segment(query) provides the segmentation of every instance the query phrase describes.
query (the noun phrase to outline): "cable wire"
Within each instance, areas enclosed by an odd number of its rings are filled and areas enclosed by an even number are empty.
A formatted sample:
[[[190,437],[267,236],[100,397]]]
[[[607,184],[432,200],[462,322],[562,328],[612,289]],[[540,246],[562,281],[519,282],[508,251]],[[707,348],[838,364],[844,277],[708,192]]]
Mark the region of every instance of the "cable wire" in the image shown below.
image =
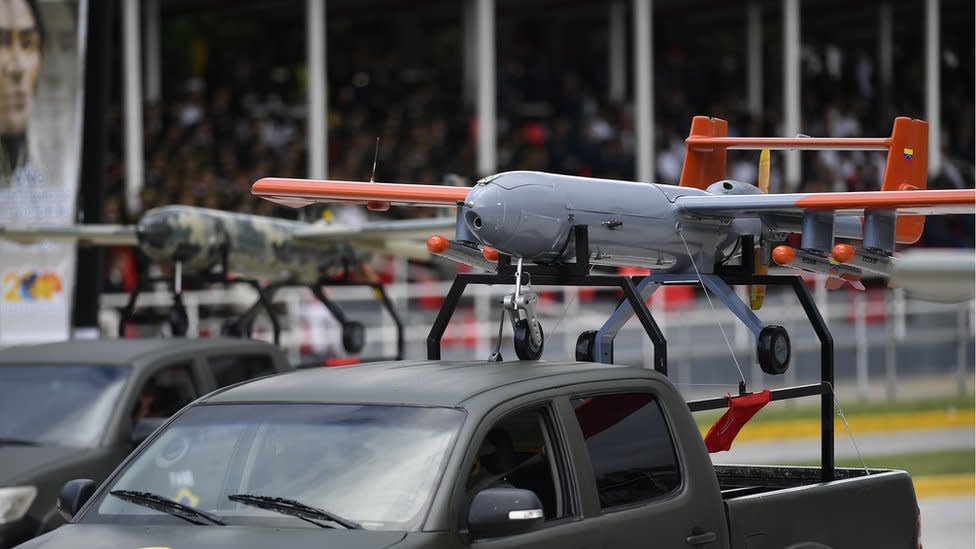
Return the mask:
[[[708,290],[704,283],[703,278],[695,262],[694,258],[679,226],[677,232],[683,243],[689,258],[705,294],[708,303],[712,311],[713,315],[717,313],[709,294]],[[729,350],[736,368],[738,372],[743,385],[745,384],[744,374],[736,358],[734,350],[721,322],[717,322],[718,326],[721,332]]]

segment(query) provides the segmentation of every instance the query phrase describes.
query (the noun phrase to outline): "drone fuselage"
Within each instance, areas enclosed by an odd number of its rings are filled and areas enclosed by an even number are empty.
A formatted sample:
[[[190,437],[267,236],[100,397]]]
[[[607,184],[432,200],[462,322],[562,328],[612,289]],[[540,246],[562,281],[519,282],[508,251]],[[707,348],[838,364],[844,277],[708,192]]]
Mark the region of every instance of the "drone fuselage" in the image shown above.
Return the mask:
[[[179,205],[159,207],[147,212],[136,225],[140,249],[152,260],[161,262],[181,261],[186,271],[209,272],[220,267],[225,253],[227,274],[254,278],[284,280],[310,284],[341,272],[343,268],[342,256],[350,251],[341,243],[327,246],[306,244],[291,238],[295,232],[309,225],[302,222]]]

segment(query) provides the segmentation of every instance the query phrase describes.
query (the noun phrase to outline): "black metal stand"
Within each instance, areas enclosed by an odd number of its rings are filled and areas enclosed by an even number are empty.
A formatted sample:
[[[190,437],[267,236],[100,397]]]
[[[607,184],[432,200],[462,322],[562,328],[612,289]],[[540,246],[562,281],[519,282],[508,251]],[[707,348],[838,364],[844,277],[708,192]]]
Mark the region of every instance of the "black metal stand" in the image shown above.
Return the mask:
[[[803,309],[821,344],[821,378],[820,383],[772,390],[772,400],[782,400],[810,396],[821,395],[821,453],[822,477],[825,482],[834,479],[835,460],[834,453],[835,445],[833,419],[834,395],[834,342],[827,326],[802,278],[796,275],[782,276],[741,275],[741,277],[730,277],[725,281],[730,285],[746,284],[791,285]],[[694,411],[724,408],[728,405],[727,397],[689,401],[689,408]]]
[[[222,274],[204,276],[200,279],[205,283],[221,283],[225,285],[238,284],[246,284],[254,288],[258,294],[258,299],[252,307],[230,324],[229,330],[235,335],[241,336],[249,334],[254,317],[263,308],[268,314],[272,322],[275,344],[279,343],[280,337],[280,324],[271,306],[271,301],[257,280],[246,278],[237,278],[231,279]],[[118,337],[125,338],[125,325],[134,319],[137,301],[144,288],[150,287],[154,283],[163,282],[169,285],[173,292],[173,306],[170,313],[171,325],[174,336],[186,336],[187,327],[185,322],[172,322],[173,316],[185,319],[186,314],[181,291],[176,291],[177,284],[174,279],[165,277],[152,277],[146,278],[140,277],[140,281],[130,294],[126,306],[121,310],[118,328]]]
[[[264,307],[270,318],[275,330],[275,343],[279,343],[279,322],[276,314],[270,306],[271,301],[279,289],[286,287],[307,287],[320,303],[324,305],[342,326],[347,326],[355,322],[350,321],[341,306],[326,295],[322,290],[322,286],[369,286],[373,291],[375,296],[394,321],[397,332],[397,351],[394,360],[402,360],[405,344],[403,323],[398,314],[392,301],[387,294],[383,285],[376,283],[356,283],[345,280],[336,281],[330,280],[324,280],[317,284],[309,284],[287,281],[271,283],[259,290],[259,302],[254,304],[251,308],[235,321],[234,325],[242,328],[244,334],[250,334],[254,320],[263,300],[267,302],[268,306]],[[380,360],[387,357],[372,359],[362,359],[364,361]]]
[[[544,286],[560,285],[564,286],[619,287],[654,345],[654,368],[662,374],[667,375],[666,339],[637,290],[631,277],[620,275],[590,275],[588,232],[585,224],[573,227],[577,262],[572,264],[552,266],[531,266],[523,268],[523,273],[527,273],[533,285]],[[466,286],[470,284],[513,284],[516,272],[508,256],[500,256],[497,273],[487,274],[461,273],[457,274],[427,337],[427,359],[436,360],[441,358],[441,340],[455,311]]]
[[[834,396],[834,362],[833,339],[826,324],[801,277],[796,275],[784,276],[754,275],[753,237],[743,237],[741,244],[743,251],[741,265],[717,266],[714,273],[730,286],[755,284],[791,286],[799,301],[821,344],[821,383],[771,390],[772,400],[779,400],[820,395],[822,432],[821,443],[822,478],[825,482],[835,478],[833,415]],[[534,285],[591,286],[596,287],[619,287],[638,318],[654,346],[654,369],[667,376],[667,342],[636,286],[645,278],[616,275],[590,275],[588,236],[587,226],[573,226],[573,234],[577,262],[565,265],[535,265],[522,268]],[[498,273],[488,274],[458,273],[427,336],[427,358],[438,361],[441,357],[441,340],[467,285],[472,284],[514,284],[515,270],[508,256],[499,256]],[[729,404],[727,396],[688,402],[689,409],[695,411],[724,408]],[[679,276],[665,277],[659,282],[664,285],[701,285],[697,277]],[[740,386],[740,393],[745,394],[745,388]]]

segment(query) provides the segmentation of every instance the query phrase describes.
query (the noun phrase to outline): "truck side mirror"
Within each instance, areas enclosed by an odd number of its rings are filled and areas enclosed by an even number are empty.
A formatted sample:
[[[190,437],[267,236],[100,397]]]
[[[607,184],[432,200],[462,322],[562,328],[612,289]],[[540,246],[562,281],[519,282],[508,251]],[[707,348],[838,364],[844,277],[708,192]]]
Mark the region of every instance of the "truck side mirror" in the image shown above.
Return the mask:
[[[137,446],[146,439],[158,428],[169,419],[167,418],[155,417],[146,417],[138,420],[133,427],[130,440],[133,446]]]
[[[66,521],[70,521],[80,509],[90,498],[93,494],[97,486],[94,480],[88,479],[76,479],[67,482],[62,488],[58,496],[57,503],[57,508],[60,514]]]
[[[474,496],[469,506],[468,521],[469,531],[474,538],[492,538],[527,533],[540,527],[544,521],[544,517],[542,505],[538,497],[534,492],[522,489],[497,487],[483,489]]]

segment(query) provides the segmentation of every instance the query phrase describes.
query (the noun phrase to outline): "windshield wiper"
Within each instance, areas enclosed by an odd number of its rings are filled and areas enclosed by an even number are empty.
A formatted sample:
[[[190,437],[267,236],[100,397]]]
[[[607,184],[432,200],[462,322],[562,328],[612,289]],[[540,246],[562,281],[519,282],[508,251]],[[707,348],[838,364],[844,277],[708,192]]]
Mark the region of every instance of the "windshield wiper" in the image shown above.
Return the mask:
[[[311,519],[324,519],[340,525],[347,529],[362,529],[361,525],[353,521],[346,519],[327,511],[307,505],[296,500],[286,498],[247,494],[232,494],[227,498],[233,501],[294,516],[322,527],[332,527]]]
[[[7,445],[30,446],[36,446],[40,444],[35,441],[25,439],[13,438],[0,437],[0,445]]]
[[[197,525],[204,525],[209,523],[219,525],[229,524],[215,515],[188,505],[148,492],[125,490],[114,490],[109,493],[124,500],[172,515]],[[205,521],[198,520],[204,518]]]

